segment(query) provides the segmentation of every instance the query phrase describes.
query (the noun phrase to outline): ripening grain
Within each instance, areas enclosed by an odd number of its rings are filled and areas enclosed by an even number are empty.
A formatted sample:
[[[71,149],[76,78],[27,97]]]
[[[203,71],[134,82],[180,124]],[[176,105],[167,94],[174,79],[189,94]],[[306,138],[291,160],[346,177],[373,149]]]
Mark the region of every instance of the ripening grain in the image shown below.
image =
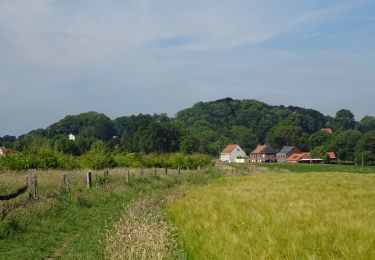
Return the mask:
[[[298,174],[265,174],[253,176],[221,179],[217,183],[196,190],[184,199],[169,206],[169,216],[176,226],[180,241],[184,247],[190,259],[276,259],[280,258],[299,259],[375,259],[375,175],[332,173]]]

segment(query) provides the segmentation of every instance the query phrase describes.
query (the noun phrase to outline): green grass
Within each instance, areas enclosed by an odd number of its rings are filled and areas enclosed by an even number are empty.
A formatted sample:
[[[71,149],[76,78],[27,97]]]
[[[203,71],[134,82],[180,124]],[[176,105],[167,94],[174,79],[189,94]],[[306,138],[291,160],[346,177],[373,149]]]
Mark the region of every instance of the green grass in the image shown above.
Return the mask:
[[[346,165],[324,164],[291,164],[283,163],[285,164],[277,163],[266,163],[262,164],[255,164],[259,167],[264,167],[273,171],[286,170],[292,172],[302,173],[311,172],[340,172],[359,173],[363,173],[370,174],[375,173],[375,166],[364,166]],[[249,165],[238,165],[235,167],[243,168]]]
[[[186,251],[189,259],[278,259],[282,258],[291,259],[375,259],[375,175],[343,173],[321,173],[307,174],[286,173],[262,174],[252,176],[223,178],[213,184],[195,190],[185,198],[168,206],[168,215],[171,222],[176,226],[180,244]]]
[[[111,170],[109,184],[101,186],[97,185],[90,190],[85,187],[85,171],[71,172],[72,190],[69,194],[60,188],[62,172],[54,171],[37,173],[40,195],[40,200],[36,202],[29,202],[26,193],[15,200],[7,202],[1,202],[0,227],[0,259],[39,259],[44,258],[59,251],[60,259],[104,259],[104,246],[102,242],[105,238],[106,230],[121,217],[125,207],[131,203],[152,193],[171,193],[175,187],[188,186],[194,186],[209,183],[218,178],[221,174],[198,174],[194,173],[169,176],[162,175],[152,176],[148,173],[144,180],[135,176],[131,176],[131,185],[125,184],[124,170]],[[24,184],[26,177],[26,173],[2,173],[0,177],[0,191],[12,191],[20,184]],[[97,172],[94,176],[94,180],[102,174]]]

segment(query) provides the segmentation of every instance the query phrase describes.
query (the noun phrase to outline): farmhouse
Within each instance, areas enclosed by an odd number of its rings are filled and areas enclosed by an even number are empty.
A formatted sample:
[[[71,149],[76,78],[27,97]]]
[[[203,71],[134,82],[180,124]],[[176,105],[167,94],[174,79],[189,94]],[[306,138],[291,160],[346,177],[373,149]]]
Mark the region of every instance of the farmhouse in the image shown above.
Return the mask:
[[[277,151],[270,146],[268,145],[258,145],[256,149],[251,152],[250,157],[250,162],[253,163],[276,162],[276,155]]]
[[[246,153],[242,150],[240,146],[236,144],[228,144],[221,153],[220,156],[220,161],[224,162],[233,163],[244,163],[245,161]]]
[[[0,147],[0,156],[6,155],[10,155],[11,153],[11,149],[6,148],[4,147]]]
[[[285,163],[287,162],[287,158],[296,153],[300,153],[299,149],[294,146],[284,146],[280,152],[276,154],[277,162],[281,163]]]
[[[310,153],[306,152],[304,153],[295,153],[289,156],[286,160],[287,163],[301,163],[306,160],[310,160],[311,158],[311,157]]]

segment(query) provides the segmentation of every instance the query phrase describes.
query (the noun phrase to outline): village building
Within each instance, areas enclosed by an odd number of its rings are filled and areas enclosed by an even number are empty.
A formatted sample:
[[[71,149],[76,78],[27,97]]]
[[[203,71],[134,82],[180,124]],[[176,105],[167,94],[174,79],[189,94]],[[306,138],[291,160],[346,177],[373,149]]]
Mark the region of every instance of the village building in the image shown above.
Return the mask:
[[[221,153],[220,156],[220,161],[230,163],[243,163],[245,162],[246,154],[240,146],[236,144],[228,144]]]
[[[331,128],[324,128],[322,129],[321,130],[321,131],[329,134],[332,134],[333,132]]]
[[[307,152],[303,152],[305,153],[295,153],[289,156],[286,161],[288,163],[301,163],[306,161],[307,160],[311,161],[311,154]]]
[[[335,153],[333,152],[328,152],[328,154],[327,152],[330,163],[337,163],[337,158]]]
[[[252,163],[259,163],[272,162],[276,162],[276,157],[277,151],[270,146],[268,145],[258,145],[256,149],[251,152],[250,155],[249,162]]]
[[[69,140],[74,141],[75,141],[76,137],[72,134],[69,134],[68,137]]]
[[[0,156],[6,155],[10,155],[11,153],[11,149],[3,147],[0,147]]]
[[[296,153],[300,153],[299,149],[294,146],[284,146],[280,152],[276,154],[276,158],[278,163],[285,163],[287,162],[287,158]]]

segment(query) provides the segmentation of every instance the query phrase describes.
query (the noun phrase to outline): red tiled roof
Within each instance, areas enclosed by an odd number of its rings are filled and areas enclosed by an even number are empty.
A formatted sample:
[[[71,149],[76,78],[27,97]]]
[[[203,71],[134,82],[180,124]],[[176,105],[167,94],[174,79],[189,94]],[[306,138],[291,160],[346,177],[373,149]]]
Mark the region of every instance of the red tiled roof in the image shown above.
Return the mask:
[[[298,153],[294,154],[288,157],[287,160],[288,161],[298,161],[302,159],[306,159],[310,158],[310,153]]]
[[[228,154],[232,152],[237,146],[237,144],[231,144],[227,145],[221,153],[222,154]]]
[[[268,145],[259,145],[255,148],[256,149],[252,151],[251,154],[276,154],[277,152],[277,151],[273,149],[273,148]]]
[[[330,159],[333,160],[331,159],[336,159],[336,156],[334,152],[329,152],[327,153]]]
[[[268,145],[259,145],[255,148],[256,149],[251,152],[254,153],[258,154],[262,152],[267,146]]]

